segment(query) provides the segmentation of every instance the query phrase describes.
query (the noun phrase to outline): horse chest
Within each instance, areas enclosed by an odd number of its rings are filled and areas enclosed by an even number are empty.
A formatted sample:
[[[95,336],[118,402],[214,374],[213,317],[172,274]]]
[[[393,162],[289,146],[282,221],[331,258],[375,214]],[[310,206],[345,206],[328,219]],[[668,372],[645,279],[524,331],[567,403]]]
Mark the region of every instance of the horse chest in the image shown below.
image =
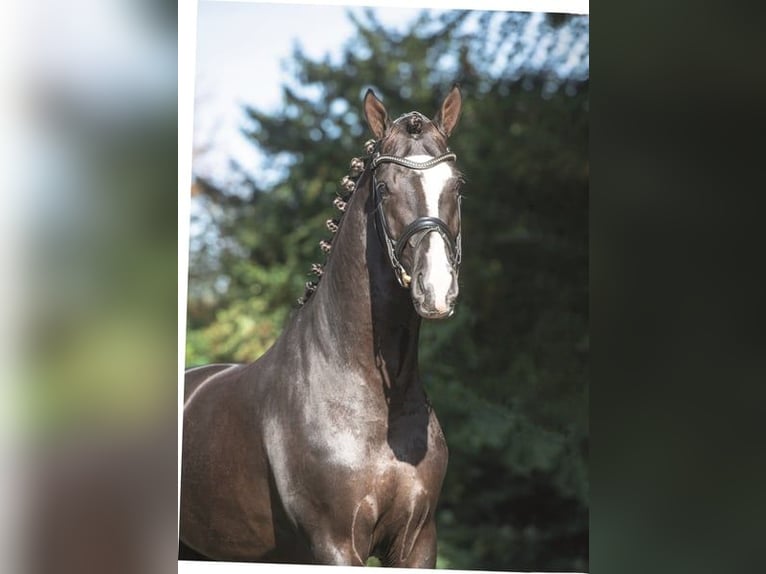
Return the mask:
[[[270,462],[278,488],[280,500],[292,522],[305,532],[312,533],[312,548],[334,549],[345,548],[362,563],[374,547],[400,560],[409,555],[424,525],[432,519],[446,467],[446,446],[436,417],[418,393],[411,401],[392,411],[384,402],[381,408],[361,393],[352,399],[325,401],[312,404],[299,424],[294,420],[274,419],[265,432]]]
[[[447,455],[446,444],[437,419],[427,406],[423,405],[400,416],[369,418],[359,415],[334,418],[330,424],[326,418],[324,427],[314,426],[309,441],[318,461],[322,462],[328,473],[338,477],[351,470],[355,481],[361,476],[378,477],[382,474],[392,477],[396,483],[419,481],[430,483],[441,480],[446,462]]]
[[[357,507],[366,515],[367,524],[375,524],[372,538],[398,559],[403,560],[410,552],[425,523],[433,516],[446,469],[447,451],[443,436],[435,416],[429,416],[429,422],[421,433],[416,425],[408,424],[401,429],[394,425],[389,426],[385,442],[374,459],[375,463],[367,466],[361,475],[368,491]]]
[[[428,464],[418,467],[413,466],[394,459],[385,469],[379,469],[371,491],[358,504],[359,516],[354,515],[354,523],[366,524],[368,529],[367,535],[370,547],[378,548],[380,555],[396,561],[404,561],[410,554],[425,524],[433,516],[441,484],[441,471],[433,472],[433,465]],[[355,538],[365,538],[363,533],[355,533]]]

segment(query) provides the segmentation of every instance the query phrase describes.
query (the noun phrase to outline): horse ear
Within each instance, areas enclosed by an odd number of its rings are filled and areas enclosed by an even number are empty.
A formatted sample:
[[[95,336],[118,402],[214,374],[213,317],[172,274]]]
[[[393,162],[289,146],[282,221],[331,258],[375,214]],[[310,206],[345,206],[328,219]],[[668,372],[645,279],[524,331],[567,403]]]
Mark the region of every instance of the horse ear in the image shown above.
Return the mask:
[[[366,120],[376,139],[382,139],[390,124],[386,110],[382,102],[377,98],[372,89],[367,90],[364,100],[364,109]]]
[[[447,136],[451,134],[458,121],[460,115],[462,104],[462,96],[458,84],[455,84],[443,102],[441,108],[436,114],[433,120],[439,129]]]

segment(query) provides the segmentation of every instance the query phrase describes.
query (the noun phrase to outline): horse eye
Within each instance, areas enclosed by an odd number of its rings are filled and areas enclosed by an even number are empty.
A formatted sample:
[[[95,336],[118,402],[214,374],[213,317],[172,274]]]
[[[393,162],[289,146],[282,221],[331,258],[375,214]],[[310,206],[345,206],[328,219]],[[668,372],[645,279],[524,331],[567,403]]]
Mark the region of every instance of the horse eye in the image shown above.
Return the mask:
[[[377,190],[380,195],[383,196],[387,195],[389,191],[388,188],[387,184],[383,182],[379,182],[377,185]]]

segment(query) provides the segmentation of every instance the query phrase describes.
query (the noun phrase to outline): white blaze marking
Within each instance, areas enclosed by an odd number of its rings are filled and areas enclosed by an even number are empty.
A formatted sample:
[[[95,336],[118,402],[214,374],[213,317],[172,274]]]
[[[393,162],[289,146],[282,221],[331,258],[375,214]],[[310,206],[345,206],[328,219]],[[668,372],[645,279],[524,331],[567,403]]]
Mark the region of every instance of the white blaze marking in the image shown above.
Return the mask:
[[[429,233],[430,242],[426,258],[428,263],[426,274],[423,278],[424,284],[433,288],[434,304],[437,311],[444,312],[449,310],[446,298],[453,280],[448,248],[447,244],[441,234],[437,232]],[[426,203],[428,216],[439,217],[439,201],[448,181],[453,177],[453,170],[447,162],[443,162],[425,170],[416,170],[422,180]],[[413,155],[406,158],[418,162],[428,161],[434,157],[425,155]]]
[[[447,183],[452,177],[453,173],[450,165],[445,161],[425,170],[415,170],[422,178],[428,214],[428,216],[439,217],[439,201]],[[405,158],[417,162],[423,162],[434,159],[432,156],[424,155],[415,155]]]

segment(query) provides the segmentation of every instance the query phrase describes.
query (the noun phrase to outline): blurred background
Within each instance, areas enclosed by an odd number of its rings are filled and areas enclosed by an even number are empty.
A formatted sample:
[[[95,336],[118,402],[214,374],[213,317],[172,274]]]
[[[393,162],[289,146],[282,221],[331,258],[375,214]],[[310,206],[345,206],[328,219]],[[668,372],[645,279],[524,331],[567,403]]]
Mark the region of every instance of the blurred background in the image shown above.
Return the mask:
[[[65,4],[43,1],[4,3],[0,20],[0,133],[2,213],[0,217],[1,328],[0,445],[0,571],[41,573],[174,572],[176,547],[177,319],[177,13],[175,1],[73,0]]]
[[[194,144],[186,353],[187,367],[217,361],[253,361],[270,346],[295,308],[311,263],[322,259],[317,243],[326,235],[324,222],[333,212],[331,201],[351,157],[362,155],[362,144],[369,136],[361,111],[361,95],[372,86],[393,116],[415,109],[432,115],[454,81],[461,84],[464,102],[462,118],[450,143],[466,176],[460,301],[453,319],[424,325],[421,346],[421,372],[450,447],[450,462],[437,517],[439,532],[439,568],[584,572],[589,566],[588,541],[589,493],[588,466],[588,205],[589,21],[587,16],[531,13],[291,6],[201,1],[198,17]]]

